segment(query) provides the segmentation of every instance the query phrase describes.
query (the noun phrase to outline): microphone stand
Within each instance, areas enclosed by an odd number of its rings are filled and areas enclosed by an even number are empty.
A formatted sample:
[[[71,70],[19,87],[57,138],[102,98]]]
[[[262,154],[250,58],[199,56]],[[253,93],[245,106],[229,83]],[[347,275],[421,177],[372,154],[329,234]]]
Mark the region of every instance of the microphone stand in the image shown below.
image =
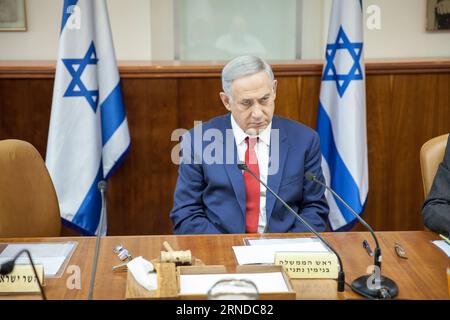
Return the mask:
[[[103,227],[104,221],[106,214],[106,204],[105,193],[107,189],[107,183],[104,179],[98,182],[98,188],[101,194],[102,204],[100,217],[99,226],[96,238],[96,245],[95,252],[91,274],[91,276],[88,296],[88,300],[93,300],[93,292],[95,281],[99,253],[100,247],[100,243],[101,237],[103,233]]]
[[[344,271],[343,264],[339,255],[335,249],[306,221],[282,199],[266,184],[257,176],[255,174],[252,170],[249,169],[245,163],[238,163],[238,167],[240,170],[244,170],[248,172],[264,186],[277,200],[281,202],[286,209],[291,213],[315,235],[335,254],[338,260],[340,268],[339,269],[337,282],[338,284],[337,286],[338,292],[344,292],[345,288],[345,275]]]
[[[0,266],[0,275],[5,275],[9,274],[13,271],[16,261],[21,254],[25,253],[27,254],[29,260],[38,284],[41,296],[43,300],[47,300],[44,290],[40,281],[33,261],[30,252],[26,249],[19,251],[19,253],[11,260],[6,262],[1,265]]]
[[[366,229],[368,229],[375,242],[376,247],[374,251],[374,264],[375,268],[372,275],[366,275],[359,277],[352,282],[351,287],[357,293],[374,298],[389,299],[394,298],[398,293],[398,287],[392,279],[381,275],[381,264],[382,258],[380,245],[374,231],[369,224],[354,211],[337,193],[324,183],[318,179],[314,174],[307,172],[305,176],[306,179],[317,183],[324,187],[336,197]],[[375,281],[375,284],[370,284]]]

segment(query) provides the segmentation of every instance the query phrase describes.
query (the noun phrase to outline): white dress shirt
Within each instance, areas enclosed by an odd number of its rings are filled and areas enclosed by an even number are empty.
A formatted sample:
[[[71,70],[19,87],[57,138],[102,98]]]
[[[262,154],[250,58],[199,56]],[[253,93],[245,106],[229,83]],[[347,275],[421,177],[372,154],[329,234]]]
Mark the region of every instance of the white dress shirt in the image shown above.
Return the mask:
[[[267,127],[256,136],[250,136],[253,137],[259,137],[259,139],[255,146],[255,150],[258,161],[260,178],[267,185],[268,172],[269,158],[270,144],[271,122]],[[249,135],[244,132],[235,121],[233,115],[231,115],[231,124],[237,148],[238,156],[239,161],[245,162],[245,155],[247,148],[247,144],[245,140]],[[266,188],[260,183],[260,206],[258,228],[258,233],[264,233],[267,224],[266,213]]]

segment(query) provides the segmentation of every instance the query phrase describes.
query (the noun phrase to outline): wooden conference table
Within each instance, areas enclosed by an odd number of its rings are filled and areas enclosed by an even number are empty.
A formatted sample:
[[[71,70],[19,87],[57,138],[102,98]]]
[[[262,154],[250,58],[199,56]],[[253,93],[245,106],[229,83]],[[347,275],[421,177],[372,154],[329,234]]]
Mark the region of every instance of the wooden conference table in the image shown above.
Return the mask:
[[[163,249],[162,243],[167,240],[175,250],[191,250],[193,255],[208,265],[224,264],[229,272],[235,272],[236,260],[231,246],[243,245],[243,238],[251,235],[190,235],[184,236],[161,235],[157,236],[110,236],[102,238],[93,299],[124,299],[126,287],[126,272],[112,273],[112,266],[121,263],[112,249],[120,243],[135,257],[140,255],[150,260],[157,257]],[[450,266],[450,260],[443,252],[430,242],[439,238],[436,234],[424,231],[405,231],[403,232],[377,232],[382,249],[383,257],[382,273],[396,281],[399,287],[399,299],[449,299],[446,268]],[[46,279],[46,292],[48,299],[87,299],[90,275],[95,247],[95,237],[75,237],[73,238],[30,238],[16,239],[0,238],[0,242],[46,242],[77,241],[78,245],[62,277]],[[373,248],[373,243],[368,232],[349,232],[347,233],[324,233],[325,238],[334,246],[341,255],[346,275],[346,281],[350,283],[354,279],[366,273],[368,266],[372,264],[373,260],[362,247],[362,240],[367,239]],[[297,294],[297,299],[357,299],[361,298],[347,287],[344,293],[336,293],[336,280],[292,280],[293,286]],[[81,289],[68,289],[67,282],[73,281],[73,265],[78,266],[81,272]],[[407,260],[401,258],[396,255],[394,248],[395,243],[399,243],[406,251]],[[267,234],[266,237],[286,237],[304,236],[308,234]],[[39,296],[0,296],[0,299],[18,298],[22,299],[39,298]]]

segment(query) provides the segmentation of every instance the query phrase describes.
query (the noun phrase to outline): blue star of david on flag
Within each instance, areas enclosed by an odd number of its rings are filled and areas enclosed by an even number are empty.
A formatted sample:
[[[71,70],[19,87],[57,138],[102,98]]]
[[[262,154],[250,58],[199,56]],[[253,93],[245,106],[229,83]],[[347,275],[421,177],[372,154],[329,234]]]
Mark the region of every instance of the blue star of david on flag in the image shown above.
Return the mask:
[[[363,75],[360,60],[362,52],[363,42],[350,42],[341,25],[340,26],[335,43],[326,44],[326,65],[323,74],[322,81],[335,81],[339,96],[342,97],[352,80],[363,80]],[[336,65],[334,61],[336,56],[337,50],[347,50],[353,61],[352,66],[347,74],[340,74],[337,72]]]
[[[72,77],[72,79],[68,87],[63,96],[66,97],[84,97],[90,105],[95,113],[98,105],[99,90],[88,90],[84,84],[81,79],[84,71],[88,65],[96,65],[98,61],[94,44],[92,41],[84,57],[80,59],[62,59],[65,66]]]

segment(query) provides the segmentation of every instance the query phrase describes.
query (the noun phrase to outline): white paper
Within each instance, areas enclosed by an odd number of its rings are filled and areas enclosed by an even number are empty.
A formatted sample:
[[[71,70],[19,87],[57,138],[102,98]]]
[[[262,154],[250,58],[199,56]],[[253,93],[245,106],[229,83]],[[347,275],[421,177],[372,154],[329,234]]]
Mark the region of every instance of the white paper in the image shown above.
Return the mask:
[[[284,244],[261,245],[241,246],[233,246],[233,248],[237,261],[239,265],[254,264],[273,264],[275,261],[275,252],[328,252],[328,250],[321,242],[315,241],[311,241],[311,242]]]
[[[17,253],[26,248],[30,253],[34,263],[37,264],[42,264],[44,267],[44,272],[46,277],[55,277],[66,260],[71,254],[76,245],[74,242],[67,242],[63,243],[22,243],[8,244],[4,251],[0,255],[0,264],[8,261],[15,257]],[[16,261],[17,264],[31,264],[26,254],[22,254]]]
[[[298,237],[294,238],[261,238],[247,239],[248,243],[248,245],[257,246],[255,245],[260,245],[291,244],[298,244],[303,243],[301,244],[316,242],[321,242],[318,238],[306,237]]]
[[[150,291],[157,289],[157,277],[154,271],[154,267],[152,263],[139,256],[127,263],[128,270],[132,275],[138,284],[144,288]]]
[[[243,279],[252,281],[256,286],[259,293],[280,292],[288,292],[288,288],[281,272],[270,272],[268,273],[254,273],[232,274],[209,274],[187,275],[180,275],[180,294],[207,294],[208,290],[217,282],[224,279]]]
[[[442,250],[447,256],[448,257],[450,257],[450,245],[444,240],[434,240],[436,241],[432,241],[432,243]]]

